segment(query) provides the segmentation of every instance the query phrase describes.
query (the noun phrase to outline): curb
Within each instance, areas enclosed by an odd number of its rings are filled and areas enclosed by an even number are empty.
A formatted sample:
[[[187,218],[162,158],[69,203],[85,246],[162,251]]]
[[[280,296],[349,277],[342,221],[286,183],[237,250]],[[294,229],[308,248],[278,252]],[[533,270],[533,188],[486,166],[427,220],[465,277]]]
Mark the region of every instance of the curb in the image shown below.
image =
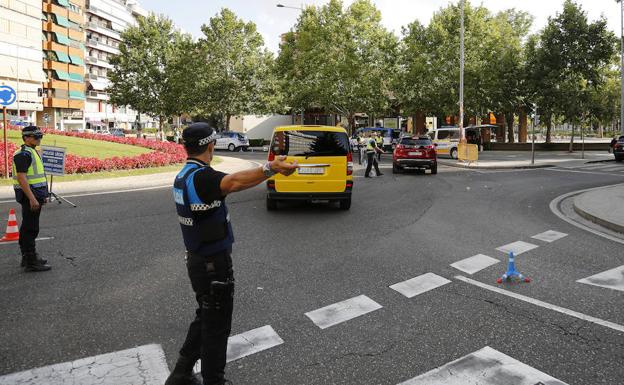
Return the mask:
[[[608,229],[619,233],[624,234],[624,226],[607,220],[590,213],[577,205],[576,200],[576,196],[573,202],[573,206],[574,210],[577,214],[585,219],[595,223]]]
[[[502,170],[525,169],[538,169],[545,168],[556,167],[556,165],[549,164],[541,165],[535,165],[513,166],[471,166],[467,164],[459,164],[461,163],[442,161],[438,160],[438,164],[446,166],[467,169],[492,170]]]

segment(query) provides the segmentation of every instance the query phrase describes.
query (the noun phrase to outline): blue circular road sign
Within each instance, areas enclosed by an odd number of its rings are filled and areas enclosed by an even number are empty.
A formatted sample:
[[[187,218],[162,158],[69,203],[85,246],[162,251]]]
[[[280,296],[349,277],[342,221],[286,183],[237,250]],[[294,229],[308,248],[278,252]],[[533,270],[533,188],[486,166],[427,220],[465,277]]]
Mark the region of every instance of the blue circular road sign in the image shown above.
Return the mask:
[[[12,104],[16,101],[17,97],[15,90],[12,87],[4,85],[0,85],[0,105],[5,106],[7,106]]]

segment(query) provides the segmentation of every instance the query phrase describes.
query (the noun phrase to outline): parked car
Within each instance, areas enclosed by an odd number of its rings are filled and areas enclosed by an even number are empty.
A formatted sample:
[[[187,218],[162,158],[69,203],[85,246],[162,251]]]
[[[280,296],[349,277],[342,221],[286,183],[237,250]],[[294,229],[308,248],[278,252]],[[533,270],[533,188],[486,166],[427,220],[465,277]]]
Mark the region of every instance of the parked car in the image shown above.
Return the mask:
[[[111,135],[111,133],[107,127],[95,127],[94,129],[94,133],[104,135]]]
[[[125,135],[123,129],[119,128],[112,128],[110,131],[110,135],[120,137],[125,137]]]
[[[270,178],[267,182],[267,195],[266,202],[268,210],[275,210],[279,201],[311,201],[315,200],[337,202],[341,210],[348,210],[351,205],[351,197],[353,185],[353,163],[348,136],[344,128],[331,126],[282,126],[274,129],[268,160],[272,161],[277,156],[286,156],[288,162],[297,161],[300,166],[296,172],[288,177],[278,174]]]
[[[406,169],[429,169],[432,174],[437,174],[437,157],[436,146],[428,136],[416,136],[414,137],[403,137],[396,147],[393,153],[393,173],[399,173]]]
[[[618,141],[614,146],[613,151],[615,158],[616,162],[622,162],[624,159],[624,135],[619,137]]]
[[[246,151],[249,146],[249,141],[247,137],[243,134],[235,132],[222,132],[218,134],[215,149],[219,149],[233,151],[241,150]]]

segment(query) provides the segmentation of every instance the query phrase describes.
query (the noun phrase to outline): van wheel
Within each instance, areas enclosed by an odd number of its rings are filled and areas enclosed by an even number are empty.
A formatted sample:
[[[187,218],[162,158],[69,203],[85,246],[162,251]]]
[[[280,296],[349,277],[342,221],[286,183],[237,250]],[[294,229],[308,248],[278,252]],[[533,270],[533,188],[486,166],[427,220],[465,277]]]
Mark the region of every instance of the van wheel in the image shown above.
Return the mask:
[[[437,164],[435,165],[433,165],[430,170],[431,170],[431,174],[433,175],[437,174]]]
[[[339,208],[342,210],[349,210],[351,206],[351,198],[347,198],[349,199],[341,200],[339,202]]]
[[[267,210],[269,211],[273,211],[277,209],[277,201],[268,197],[266,198],[266,202]]]
[[[454,159],[458,159],[458,150],[456,148],[452,148],[454,149],[451,149],[450,154],[451,158]]]
[[[228,149],[230,152],[234,152],[236,148],[236,147],[232,142],[230,145],[229,143]]]

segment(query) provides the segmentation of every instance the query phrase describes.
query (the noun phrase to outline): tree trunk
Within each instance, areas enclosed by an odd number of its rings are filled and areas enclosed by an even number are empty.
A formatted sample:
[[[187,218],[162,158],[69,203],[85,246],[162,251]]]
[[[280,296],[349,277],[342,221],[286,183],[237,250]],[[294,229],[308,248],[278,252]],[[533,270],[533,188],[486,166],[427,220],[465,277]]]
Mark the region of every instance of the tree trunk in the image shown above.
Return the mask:
[[[500,143],[504,143],[505,141],[505,118],[504,114],[498,114],[496,117],[496,123],[498,127],[496,131],[496,141]]]
[[[546,138],[546,143],[551,143],[552,129],[552,115],[547,115],[545,118],[545,122],[547,127]]]
[[[159,116],[159,121],[158,138],[156,139],[160,139],[162,141],[164,141],[163,129],[164,125],[164,116],[160,115],[162,116]]]
[[[353,113],[349,113],[348,118],[347,116],[348,122],[348,132],[349,136],[353,133],[355,124],[355,117]]]
[[[416,113],[415,118],[416,118],[415,123],[415,134],[420,135],[424,134],[424,131],[426,127],[426,118],[424,113],[420,111]]]
[[[229,131],[230,123],[231,114],[229,112],[225,114],[225,120],[224,125],[225,131]]]
[[[572,125],[572,130],[570,138],[569,151],[571,154],[573,151],[574,137],[575,131],[575,127],[576,126]]]
[[[528,132],[528,119],[527,114],[525,110],[521,110],[519,117],[519,123],[518,142],[522,143],[526,143],[527,142]]]
[[[514,143],[515,141],[514,128],[514,113],[512,112],[508,112],[510,113],[505,114],[507,129],[508,144],[509,143]]]

